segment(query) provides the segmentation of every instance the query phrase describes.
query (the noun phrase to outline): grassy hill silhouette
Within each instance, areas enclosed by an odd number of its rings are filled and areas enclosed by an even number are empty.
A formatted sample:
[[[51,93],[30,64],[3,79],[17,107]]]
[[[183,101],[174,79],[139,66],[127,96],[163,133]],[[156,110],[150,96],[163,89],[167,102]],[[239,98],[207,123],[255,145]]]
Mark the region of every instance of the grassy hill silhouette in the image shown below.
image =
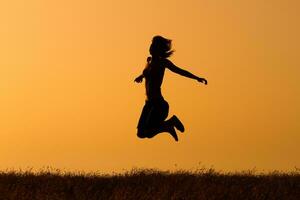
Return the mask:
[[[295,172],[286,173],[280,172],[272,172],[263,174],[259,174],[252,171],[245,172],[227,173],[218,172],[212,169],[202,169],[194,171],[177,171],[173,172],[167,171],[161,171],[153,169],[135,169],[124,173],[107,175],[109,174],[74,172],[62,172],[58,170],[43,170],[38,172],[26,171],[4,171],[0,172],[0,199],[11,200],[60,200],[64,199],[73,200],[120,200],[124,199],[129,200],[149,199],[150,200],[187,199],[196,200],[225,199],[232,200],[245,199],[266,200],[264,199],[296,200],[300,200],[300,172],[297,168]]]

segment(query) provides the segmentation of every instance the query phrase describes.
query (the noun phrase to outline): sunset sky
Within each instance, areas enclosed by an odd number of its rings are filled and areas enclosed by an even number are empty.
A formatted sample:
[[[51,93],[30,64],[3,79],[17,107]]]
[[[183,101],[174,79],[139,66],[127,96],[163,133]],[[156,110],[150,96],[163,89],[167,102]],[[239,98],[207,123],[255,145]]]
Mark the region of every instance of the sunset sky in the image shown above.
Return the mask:
[[[196,169],[200,166],[213,167],[218,170],[246,170],[256,168],[260,170],[293,170],[300,167],[300,59],[300,25],[300,1],[296,0],[163,0],[144,1],[138,0],[116,1],[90,0],[11,0],[0,2],[0,170],[32,167],[37,169],[47,166],[63,169],[107,172],[129,170],[133,167],[140,167],[166,169]],[[133,83],[134,78],[140,74],[144,68],[151,40],[156,34],[172,39],[175,52],[170,59],[176,65],[208,80],[208,86],[201,84],[194,80],[179,76],[167,70],[162,88],[163,95],[170,105],[170,116],[176,114],[186,126],[186,132],[179,135],[178,144],[167,134],[162,134],[152,139],[139,139],[136,135],[137,122],[145,100],[144,84]]]

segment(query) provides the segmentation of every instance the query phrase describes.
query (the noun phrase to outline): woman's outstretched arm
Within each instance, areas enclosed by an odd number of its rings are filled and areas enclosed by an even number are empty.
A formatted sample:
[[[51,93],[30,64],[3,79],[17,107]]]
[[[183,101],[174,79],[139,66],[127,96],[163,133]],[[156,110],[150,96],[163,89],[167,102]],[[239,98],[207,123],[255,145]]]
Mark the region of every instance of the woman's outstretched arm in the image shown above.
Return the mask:
[[[144,70],[143,73],[134,80],[134,82],[141,83],[142,82],[144,77],[145,77],[144,74]],[[151,57],[147,57],[147,65],[148,65],[152,58]]]
[[[194,79],[205,84],[207,84],[207,80],[203,78],[197,76],[191,73],[176,66],[170,61],[166,59],[166,67],[172,71],[173,72],[178,74],[189,78]]]

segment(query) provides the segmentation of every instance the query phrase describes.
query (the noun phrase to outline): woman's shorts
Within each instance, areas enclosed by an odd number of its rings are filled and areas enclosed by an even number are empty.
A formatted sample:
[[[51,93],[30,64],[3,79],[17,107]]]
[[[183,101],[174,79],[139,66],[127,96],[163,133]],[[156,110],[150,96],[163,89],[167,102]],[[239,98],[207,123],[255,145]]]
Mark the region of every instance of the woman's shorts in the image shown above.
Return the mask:
[[[169,109],[169,105],[166,101],[162,99],[163,100],[152,101],[146,100],[145,104],[142,111],[138,124],[137,128],[140,129],[144,129],[155,128],[161,126],[163,122],[164,122],[168,115]]]

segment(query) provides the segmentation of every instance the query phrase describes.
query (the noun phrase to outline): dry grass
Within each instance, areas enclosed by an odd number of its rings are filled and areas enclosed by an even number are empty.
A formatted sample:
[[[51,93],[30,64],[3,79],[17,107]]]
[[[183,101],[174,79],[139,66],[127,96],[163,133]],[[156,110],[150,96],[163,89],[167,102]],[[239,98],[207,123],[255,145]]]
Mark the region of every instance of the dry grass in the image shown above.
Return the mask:
[[[294,172],[287,173],[279,172],[275,172],[264,174],[259,174],[252,171],[246,172],[227,173],[217,172],[212,169],[201,169],[193,172],[185,171],[178,171],[174,172],[153,170],[154,169],[133,169],[132,171],[120,174],[115,174],[111,175],[96,173],[74,173],[62,172],[58,170],[42,170],[38,172],[28,171],[5,171],[0,172],[0,200],[58,200],[64,199],[77,200],[92,200],[105,199],[118,200],[122,199],[131,200],[146,199],[161,200],[175,199],[208,200],[212,199],[225,200],[252,199],[263,200],[267,199],[286,200],[300,200],[300,174],[298,169]]]

